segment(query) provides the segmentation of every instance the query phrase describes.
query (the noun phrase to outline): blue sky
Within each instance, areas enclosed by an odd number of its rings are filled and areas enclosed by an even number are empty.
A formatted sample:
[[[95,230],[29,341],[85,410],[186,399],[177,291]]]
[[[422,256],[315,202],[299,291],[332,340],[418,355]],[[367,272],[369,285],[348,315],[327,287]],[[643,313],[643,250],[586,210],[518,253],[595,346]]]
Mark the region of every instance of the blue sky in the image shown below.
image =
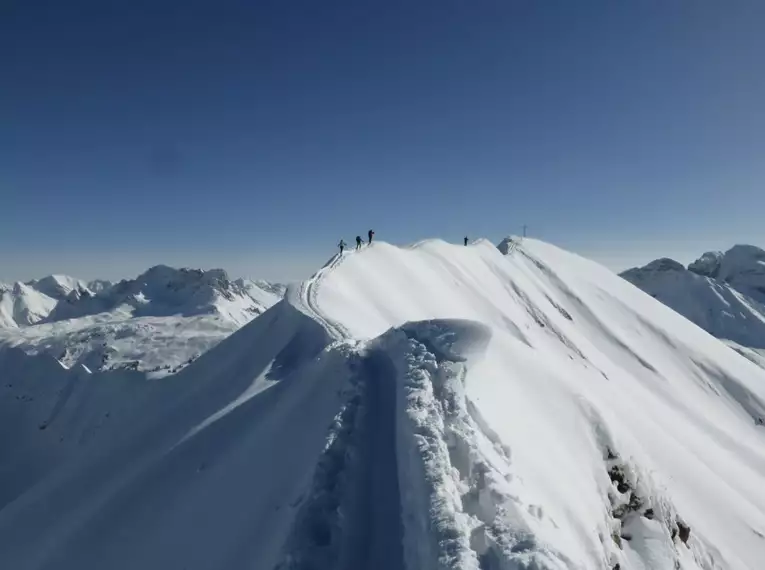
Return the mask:
[[[725,249],[737,241],[764,245],[765,155],[765,3],[698,1],[431,0],[117,1],[118,0],[6,2],[0,13],[0,280],[24,279],[54,272],[109,278],[133,276],[153,263],[224,268],[236,275],[288,279],[306,277],[332,254],[336,243],[375,228],[378,239],[404,244],[430,236],[459,241],[465,235],[498,240],[528,224],[530,234],[592,257],[618,270],[665,254],[686,262],[707,249]]]

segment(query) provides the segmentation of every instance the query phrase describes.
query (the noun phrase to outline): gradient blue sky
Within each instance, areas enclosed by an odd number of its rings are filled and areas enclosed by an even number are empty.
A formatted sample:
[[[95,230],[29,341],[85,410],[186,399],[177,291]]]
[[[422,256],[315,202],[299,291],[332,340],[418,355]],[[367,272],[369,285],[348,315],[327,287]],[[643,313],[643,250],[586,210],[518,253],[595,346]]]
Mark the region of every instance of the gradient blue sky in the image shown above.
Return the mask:
[[[697,0],[484,0],[381,1],[287,0],[157,0],[9,1],[0,6],[0,280],[15,280],[59,272],[88,277],[129,277],[156,263],[202,267],[221,266],[236,275],[288,280],[307,276],[332,254],[340,237],[349,241],[373,226],[379,239],[401,244],[436,236],[459,242],[464,234],[498,240],[528,224],[529,233],[621,269],[667,254],[686,262],[707,249],[725,249],[737,241],[765,245],[765,33],[765,2]]]

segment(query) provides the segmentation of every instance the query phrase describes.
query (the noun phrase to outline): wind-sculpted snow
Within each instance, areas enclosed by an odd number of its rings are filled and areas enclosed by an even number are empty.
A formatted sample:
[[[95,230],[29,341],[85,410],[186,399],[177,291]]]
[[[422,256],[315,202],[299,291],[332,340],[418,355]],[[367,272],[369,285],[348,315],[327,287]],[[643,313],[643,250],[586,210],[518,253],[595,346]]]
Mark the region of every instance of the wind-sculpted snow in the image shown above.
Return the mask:
[[[59,381],[34,416],[49,419],[44,429],[30,419],[28,402],[19,399],[26,373],[8,391],[0,421],[4,435],[27,425],[20,448],[30,450],[27,464],[12,458],[14,481],[23,481],[25,466],[35,466],[33,483],[13,486],[0,513],[0,566],[22,570],[114,568],[260,569],[517,570],[756,570],[765,554],[765,383],[765,370],[624,280],[592,262],[531,239],[503,241],[503,251],[482,239],[465,248],[434,240],[401,249],[382,242],[332,258],[313,278],[288,290],[286,298],[175,375],[154,381],[135,376],[123,398],[88,400],[81,381]],[[112,412],[89,439],[79,442],[79,430],[63,427],[77,405],[94,419],[106,401]],[[45,394],[61,371],[50,360],[35,382],[36,394]],[[93,378],[121,393],[124,380],[105,372]],[[76,442],[57,450],[57,440]]]
[[[477,322],[493,331],[485,354],[464,360],[465,408],[475,411],[477,431],[491,441],[493,433],[512,459],[509,468],[495,457],[495,469],[518,485],[513,491],[498,491],[482,501],[502,510],[481,541],[452,534],[465,526],[456,515],[446,527],[451,537],[441,554],[453,548],[470,568],[471,553],[461,550],[467,542],[484,568],[502,568],[522,564],[544,568],[603,568],[620,564],[622,568],[716,567],[709,562],[711,556],[721,568],[756,568],[765,553],[765,544],[757,533],[765,527],[764,498],[757,490],[765,476],[763,428],[758,424],[765,411],[765,377],[759,369],[680,316],[596,264],[531,239],[509,249],[505,257],[487,241],[465,248],[432,240],[404,250],[380,243],[351,256],[323,279],[317,305],[356,338],[373,338],[408,321],[457,318]],[[641,474],[642,491],[629,489],[613,497],[609,456],[619,457],[629,471]],[[441,361],[455,361],[426,338],[420,342],[425,370],[436,375]],[[677,518],[693,529],[688,546],[677,540]],[[611,449],[595,443],[593,433],[608,431]],[[454,497],[455,482],[437,486],[441,497]],[[675,512],[660,524],[642,514]],[[433,479],[440,482],[448,468],[434,467]],[[438,458],[437,445],[423,456]],[[473,528],[489,516],[473,516]],[[414,398],[425,411],[427,396]],[[439,499],[438,505],[458,505],[454,500]],[[637,527],[643,538],[630,543]],[[398,378],[413,378],[402,368]],[[509,558],[514,549],[526,557]],[[429,390],[427,378],[418,389]],[[435,430],[431,441],[442,439]]]

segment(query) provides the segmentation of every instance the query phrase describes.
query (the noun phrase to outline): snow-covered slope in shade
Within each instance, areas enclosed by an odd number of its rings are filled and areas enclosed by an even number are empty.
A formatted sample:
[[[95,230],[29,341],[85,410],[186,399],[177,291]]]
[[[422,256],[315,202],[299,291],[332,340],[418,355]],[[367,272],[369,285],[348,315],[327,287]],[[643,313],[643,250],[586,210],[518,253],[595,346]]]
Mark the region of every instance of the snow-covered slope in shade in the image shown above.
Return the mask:
[[[738,291],[765,304],[765,250],[751,245],[736,245],[724,253],[720,252],[708,252],[689,266],[689,270],[700,275],[713,278],[717,280],[728,284]]]
[[[725,343],[734,350],[760,367],[765,368],[765,349],[761,348],[755,348],[744,346],[726,339]]]
[[[382,242],[332,259],[315,277],[288,290],[286,298],[173,377],[124,383],[110,372],[97,375],[101,396],[91,399],[77,371],[52,371],[6,389],[0,398],[0,434],[14,434],[14,453],[0,456],[0,489],[8,488],[0,515],[0,566],[17,569],[164,568],[322,568],[387,570],[485,569],[756,570],[765,558],[765,431],[757,422],[765,415],[765,371],[662,304],[600,266],[540,242],[528,240],[505,255],[485,240],[466,248],[430,240],[402,250]],[[28,355],[15,355],[22,361],[0,367],[3,387]],[[23,475],[32,468],[34,486]]]
[[[710,275],[703,275],[696,271],[690,271],[674,260],[668,259],[658,259],[641,268],[636,268],[623,272],[621,276],[676,311],[713,335],[721,339],[728,339],[745,346],[765,348],[765,306],[754,299],[743,294],[725,282]]]

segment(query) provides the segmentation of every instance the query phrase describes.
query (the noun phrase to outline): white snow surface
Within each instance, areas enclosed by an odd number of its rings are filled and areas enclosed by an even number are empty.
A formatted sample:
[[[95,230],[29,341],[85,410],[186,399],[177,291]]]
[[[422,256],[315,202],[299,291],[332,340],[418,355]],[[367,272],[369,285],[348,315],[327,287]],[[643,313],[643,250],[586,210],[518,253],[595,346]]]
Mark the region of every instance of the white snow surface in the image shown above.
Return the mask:
[[[745,295],[765,304],[765,250],[752,245],[739,244],[734,246],[726,252],[707,252],[700,258],[689,265],[689,270],[704,276],[710,277],[728,284]]]
[[[17,569],[238,568],[440,569],[640,569],[695,570],[760,569],[765,558],[765,443],[765,370],[635,287],[595,263],[535,240],[505,240],[499,249],[483,239],[465,248],[430,239],[403,249],[381,242],[333,258],[312,279],[290,288],[284,299],[176,374],[155,381],[130,371],[92,373],[14,350],[0,351],[0,567]]]
[[[120,369],[131,369],[147,372],[154,378],[176,372],[240,328],[239,323],[217,315],[172,316],[160,317],[133,317],[129,311],[116,310],[105,313],[14,329],[0,329],[0,350],[8,346],[17,347],[32,355],[44,354],[56,359],[68,369],[82,365],[93,371]]]
[[[87,282],[63,275],[51,275],[40,279],[23,282],[17,282],[12,285],[0,283],[0,328],[14,328],[32,325],[46,318],[54,309],[58,302],[70,296],[73,291],[86,291],[91,294],[105,290],[111,285],[108,281],[98,280]]]
[[[51,297],[37,290],[28,284],[18,282],[11,286],[3,285],[0,289],[0,328],[14,328],[33,324],[45,318],[55,307],[57,301]]]
[[[121,309],[128,311],[134,316],[155,316],[217,314],[242,325],[279,299],[276,289],[268,290],[258,287],[257,282],[240,280],[232,281],[223,269],[204,270],[177,268],[160,265],[151,268],[134,279],[121,281],[95,294],[88,290],[73,290],[48,316],[48,321],[77,318]],[[257,299],[249,293],[257,290]]]
[[[695,271],[688,270],[679,263],[670,259],[661,259],[654,261],[643,267],[625,271],[621,276],[707,331],[714,336],[748,347],[765,348],[765,306],[757,300],[742,293],[724,281],[702,273],[700,266],[705,260],[713,259],[710,254],[706,254],[695,263]]]
[[[18,283],[0,292],[0,346],[17,346],[32,354],[48,354],[67,367],[83,365],[91,370],[132,369],[149,372],[153,378],[175,372],[277,302],[284,294],[286,286],[263,281],[237,280],[232,282],[222,270],[202,271],[157,266],[133,280],[123,281],[113,287],[106,281],[85,282],[70,277],[56,275],[25,283]]]
[[[97,293],[109,288],[112,284],[111,282],[104,280],[85,281],[64,275],[58,275],[54,274],[40,279],[29,281],[26,284],[46,295],[57,300],[61,300],[75,290],[87,290],[93,293]]]

